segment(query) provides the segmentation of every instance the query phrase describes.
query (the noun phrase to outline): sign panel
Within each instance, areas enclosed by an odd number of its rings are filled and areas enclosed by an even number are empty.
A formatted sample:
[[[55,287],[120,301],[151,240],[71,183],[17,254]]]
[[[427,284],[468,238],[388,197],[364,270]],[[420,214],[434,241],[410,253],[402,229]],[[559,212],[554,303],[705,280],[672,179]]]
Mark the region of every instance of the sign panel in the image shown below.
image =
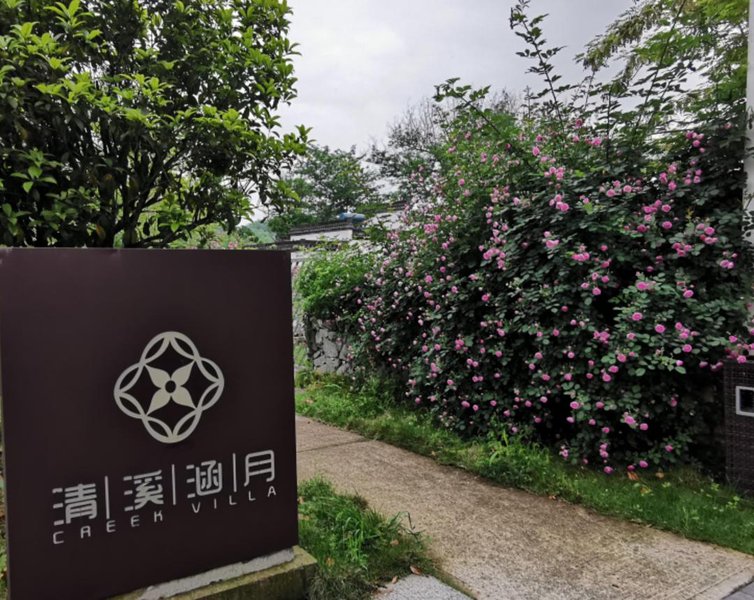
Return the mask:
[[[12,600],[85,599],[106,597],[279,551],[297,544],[297,521],[289,254],[280,252],[32,249],[0,249],[0,346],[10,590]]]

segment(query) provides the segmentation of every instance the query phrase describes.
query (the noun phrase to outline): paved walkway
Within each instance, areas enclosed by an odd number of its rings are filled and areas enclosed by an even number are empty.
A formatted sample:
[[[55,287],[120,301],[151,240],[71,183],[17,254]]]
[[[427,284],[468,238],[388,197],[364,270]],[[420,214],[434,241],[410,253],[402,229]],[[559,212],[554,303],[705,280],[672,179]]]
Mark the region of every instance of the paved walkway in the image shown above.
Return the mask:
[[[739,590],[735,593],[727,598],[726,600],[754,600],[754,583],[752,583]]]
[[[408,511],[414,526],[430,538],[430,550],[440,559],[442,568],[481,600],[721,600],[754,578],[754,557],[686,539],[648,527],[599,516],[583,508],[491,484],[458,469],[441,466],[427,458],[297,416],[298,476],[301,481],[321,473],[341,491],[361,494],[375,509],[386,515]]]
[[[469,597],[463,594],[434,578],[426,576],[418,576],[412,574],[386,586],[373,595],[374,600],[469,600]],[[751,597],[744,600],[753,600]]]

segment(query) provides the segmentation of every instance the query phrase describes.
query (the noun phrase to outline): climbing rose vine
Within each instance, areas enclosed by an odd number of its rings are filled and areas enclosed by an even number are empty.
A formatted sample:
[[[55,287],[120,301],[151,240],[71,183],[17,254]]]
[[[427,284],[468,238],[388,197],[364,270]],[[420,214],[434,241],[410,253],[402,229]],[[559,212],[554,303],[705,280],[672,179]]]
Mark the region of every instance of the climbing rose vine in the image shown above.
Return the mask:
[[[605,470],[656,468],[688,457],[720,420],[721,404],[717,386],[726,356],[744,362],[749,351],[743,290],[749,289],[742,266],[741,168],[734,149],[740,130],[724,123],[706,130],[669,135],[658,143],[652,156],[622,152],[619,140],[605,140],[579,120],[564,130],[517,125],[511,117],[488,115],[484,119],[460,118],[442,164],[413,175],[415,195],[404,213],[403,229],[390,233],[374,273],[368,275],[345,310],[355,327],[354,359],[364,365],[384,367],[402,386],[407,401],[433,413],[443,425],[469,435],[503,431],[553,446],[564,459]]]

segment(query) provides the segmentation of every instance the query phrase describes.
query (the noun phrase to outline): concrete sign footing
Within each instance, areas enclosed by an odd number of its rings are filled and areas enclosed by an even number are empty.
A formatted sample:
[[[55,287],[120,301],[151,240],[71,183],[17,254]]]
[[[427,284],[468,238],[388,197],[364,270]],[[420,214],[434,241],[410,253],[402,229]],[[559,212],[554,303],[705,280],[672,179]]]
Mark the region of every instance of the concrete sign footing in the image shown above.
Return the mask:
[[[111,600],[159,600],[163,599],[180,600],[304,600],[307,596],[310,585],[317,568],[316,560],[299,546],[266,557],[262,557],[249,562],[232,565],[194,576],[154,586],[116,597]],[[264,564],[275,564],[266,569]],[[231,578],[227,578],[230,573],[236,573]],[[286,559],[281,563],[280,558]]]

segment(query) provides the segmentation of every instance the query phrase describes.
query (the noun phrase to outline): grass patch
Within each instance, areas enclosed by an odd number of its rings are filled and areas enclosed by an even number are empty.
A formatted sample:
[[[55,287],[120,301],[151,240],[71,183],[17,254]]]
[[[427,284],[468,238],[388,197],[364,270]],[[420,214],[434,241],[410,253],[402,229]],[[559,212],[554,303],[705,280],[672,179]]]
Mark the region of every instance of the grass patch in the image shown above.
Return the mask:
[[[412,571],[433,571],[432,564],[428,557],[421,537],[405,524],[407,516],[402,514],[386,519],[368,507],[366,502],[362,497],[337,494],[329,483],[321,479],[314,479],[299,485],[299,511],[300,545],[318,560],[319,570],[310,590],[310,600],[359,600],[369,598],[379,584],[389,581],[396,576],[403,576]]]
[[[547,449],[499,436],[478,440],[465,440],[452,432],[438,427],[429,414],[397,404],[373,382],[358,390],[353,390],[345,380],[330,376],[317,378],[296,395],[297,413],[431,457],[442,463],[462,468],[497,483],[581,504],[603,514],[643,523],[697,540],[714,543],[754,555],[754,501],[740,497],[733,489],[718,484],[690,468],[680,468],[670,473],[643,473],[630,478],[625,474],[607,476],[585,468],[578,468],[564,462]]]

